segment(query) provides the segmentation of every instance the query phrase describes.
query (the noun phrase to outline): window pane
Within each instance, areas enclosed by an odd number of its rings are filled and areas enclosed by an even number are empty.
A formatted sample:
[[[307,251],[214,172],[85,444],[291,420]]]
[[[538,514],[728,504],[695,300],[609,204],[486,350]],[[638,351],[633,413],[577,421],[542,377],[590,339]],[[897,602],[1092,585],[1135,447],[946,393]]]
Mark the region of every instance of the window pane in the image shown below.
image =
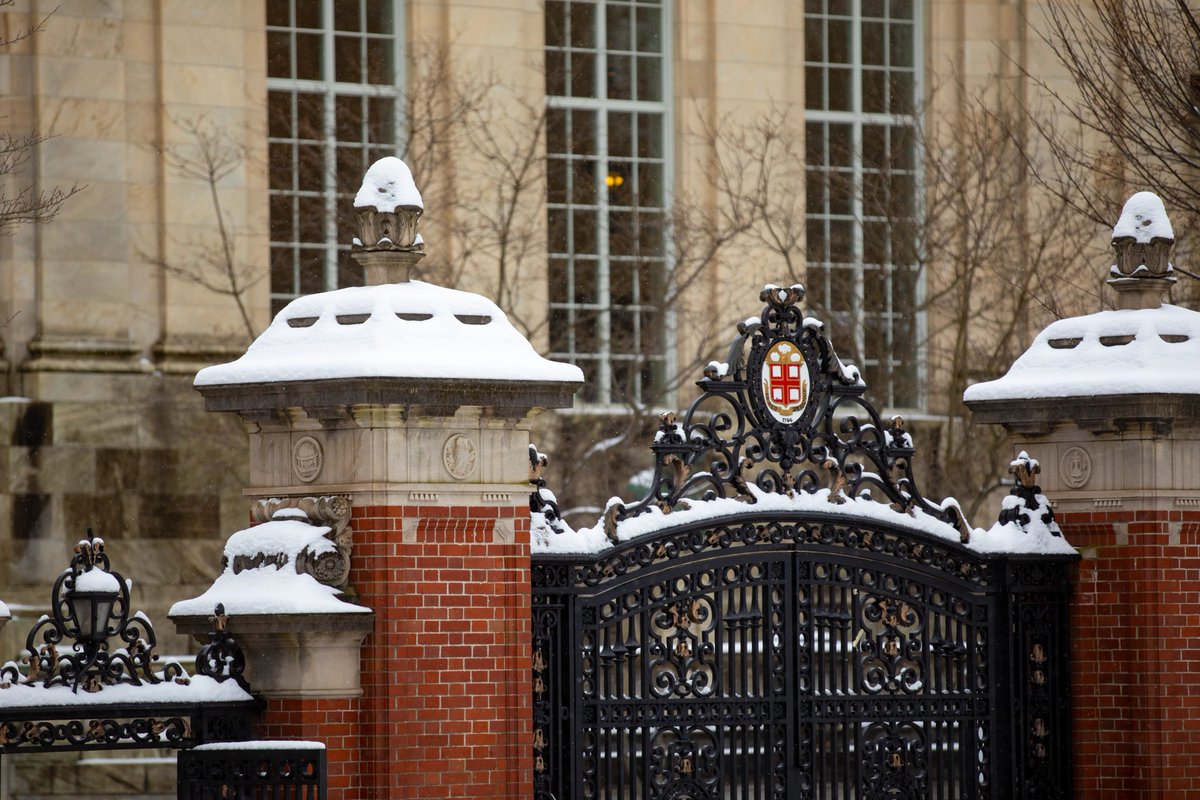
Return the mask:
[[[632,50],[631,24],[632,24],[630,7],[612,4],[608,6],[606,12],[606,26],[607,46],[608,50]]]
[[[324,27],[322,21],[322,5],[319,1],[311,0],[295,0],[295,21],[296,27],[320,30]]]
[[[593,211],[576,211],[573,215],[573,223],[572,238],[573,252],[581,254],[596,254],[597,229],[597,214]]]
[[[570,7],[570,43],[573,48],[595,48],[595,35],[594,7],[591,3],[573,2]]]
[[[373,0],[364,0],[365,6],[366,31],[372,33],[394,35],[395,29],[393,18],[392,3]]]
[[[661,58],[654,56],[637,58],[637,99],[644,101],[658,101],[662,99],[662,81]]]
[[[577,52],[571,55],[571,96],[578,97],[595,97],[595,57]]]
[[[862,111],[866,113],[886,113],[887,85],[887,74],[881,70],[865,70],[861,72],[862,90]]]
[[[644,53],[661,53],[661,39],[662,33],[661,12],[656,8],[637,7],[637,50]]]
[[[621,55],[610,55],[608,59],[607,76],[607,97],[611,99],[631,99],[631,85],[633,62],[632,57]]]
[[[322,65],[321,61],[322,49],[320,35],[296,33],[295,40],[296,78],[303,80],[320,80],[322,76]]]
[[[299,206],[299,225],[298,240],[303,242],[320,243],[325,242],[325,202],[323,197],[313,197],[303,196],[298,198]]]
[[[546,94],[550,96],[561,96],[567,93],[566,84],[566,54],[558,51],[547,51],[545,55],[546,72],[545,70]]]
[[[360,10],[360,0],[334,0],[334,29],[342,31],[361,31]],[[383,5],[382,2],[376,5]]]
[[[368,113],[368,141],[377,145],[387,145],[395,142],[395,117],[396,101],[390,97],[370,97],[365,99]]]
[[[641,163],[638,167],[637,194],[639,206],[653,208],[663,206],[663,183],[662,166],[655,164]]]
[[[267,26],[287,27],[291,25],[289,0],[268,0],[267,7]]]
[[[828,77],[828,110],[847,111],[852,110],[852,99],[853,71],[848,69],[829,69],[827,73]]]
[[[861,26],[861,50],[863,63],[870,65],[883,65],[885,61],[885,24],[881,22],[863,22]]]
[[[890,30],[889,57],[889,62],[892,66],[909,68],[913,66],[913,26],[906,24],[893,23]]]
[[[658,114],[639,114],[637,118],[638,137],[638,156],[642,158],[661,158],[663,153],[662,117]]]
[[[825,60],[825,49],[824,45],[825,29],[825,21],[820,18],[811,18],[805,21],[805,60],[811,62],[820,62]]]
[[[628,157],[633,155],[633,116],[625,112],[609,112],[608,120],[609,156]]]
[[[325,287],[324,266],[323,252],[316,250],[301,250],[299,293],[308,294],[323,291]]]
[[[852,30],[851,23],[846,20],[833,19],[828,21],[827,30],[828,63],[847,64],[852,63],[852,53],[851,44]]]
[[[269,78],[291,78],[291,35],[287,32],[267,32],[267,72]]]
[[[571,152],[577,155],[592,155],[597,154],[596,139],[596,113],[591,111],[571,111]]]
[[[545,0],[545,41],[547,48],[565,46],[566,41],[567,19],[566,3],[561,0]]]
[[[371,38],[366,40],[366,59],[367,71],[366,82],[375,85],[391,84],[394,80],[393,61],[392,55],[393,47],[392,39]]]

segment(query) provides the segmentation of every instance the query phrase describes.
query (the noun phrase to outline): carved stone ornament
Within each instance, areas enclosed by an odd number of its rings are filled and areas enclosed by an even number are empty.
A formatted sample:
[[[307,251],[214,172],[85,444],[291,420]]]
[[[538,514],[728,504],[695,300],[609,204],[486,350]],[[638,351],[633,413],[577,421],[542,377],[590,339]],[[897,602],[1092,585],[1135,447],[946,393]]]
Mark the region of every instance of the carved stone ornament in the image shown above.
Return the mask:
[[[1081,488],[1087,484],[1092,474],[1092,461],[1087,451],[1081,447],[1075,446],[1065,450],[1060,460],[1060,475],[1064,485],[1071,488]]]
[[[457,480],[465,480],[474,472],[478,459],[477,446],[468,436],[461,434],[454,434],[447,439],[443,448],[443,462],[448,473]]]
[[[314,438],[310,436],[305,436],[294,442],[292,454],[292,464],[294,473],[301,482],[310,483],[318,477],[323,467],[323,449],[320,443]]]
[[[296,572],[309,574],[320,583],[339,589],[345,588],[349,576],[352,545],[352,530],[349,526],[351,515],[351,505],[348,497],[340,495],[260,499],[252,506],[252,517],[257,523],[271,521],[281,509],[296,509],[304,514],[310,524],[331,528],[325,537],[334,543],[335,550],[314,555],[306,548],[300,552],[295,565]],[[235,562],[234,567],[235,572],[240,571],[239,564]],[[257,564],[246,564],[241,568],[249,568]]]

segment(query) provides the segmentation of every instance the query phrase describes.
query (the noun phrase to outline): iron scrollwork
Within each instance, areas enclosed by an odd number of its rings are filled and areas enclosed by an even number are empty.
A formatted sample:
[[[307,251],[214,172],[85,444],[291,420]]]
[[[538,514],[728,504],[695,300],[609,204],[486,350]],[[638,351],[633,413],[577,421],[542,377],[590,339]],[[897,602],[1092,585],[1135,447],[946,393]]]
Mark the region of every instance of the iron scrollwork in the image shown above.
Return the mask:
[[[70,565],[57,579],[52,590],[50,615],[42,617],[31,629],[26,640],[24,663],[28,665],[27,674],[22,674],[19,664],[9,661],[0,668],[0,689],[13,685],[70,686],[74,692],[81,686],[88,692],[98,692],[105,686],[119,684],[143,685],[171,681],[183,684],[188,682],[185,671],[177,662],[167,662],[159,673],[153,668],[157,660],[155,632],[148,618],[142,612],[130,613],[130,582],[111,569],[103,540],[88,529],[87,538],[76,544]],[[110,652],[109,638],[119,639],[124,645]]]
[[[840,361],[820,321],[804,315],[800,305],[805,293],[802,286],[768,286],[759,295],[766,304],[759,318],[741,322],[725,363],[711,363],[697,384],[702,393],[680,420],[666,413],[651,448],[656,458],[648,496],[633,505],[613,504],[606,513],[606,530],[615,542],[615,523],[657,507],[667,512],[688,499],[737,498],[754,503],[751,485],[766,493],[814,492],[828,488],[830,503],[844,503],[846,498],[869,497],[872,490],[879,490],[895,510],[910,514],[915,508],[956,528],[965,542],[970,531],[955,503],[933,504],[921,494],[912,472],[913,441],[899,415],[885,423],[873,405],[864,398],[866,388],[857,369]]]

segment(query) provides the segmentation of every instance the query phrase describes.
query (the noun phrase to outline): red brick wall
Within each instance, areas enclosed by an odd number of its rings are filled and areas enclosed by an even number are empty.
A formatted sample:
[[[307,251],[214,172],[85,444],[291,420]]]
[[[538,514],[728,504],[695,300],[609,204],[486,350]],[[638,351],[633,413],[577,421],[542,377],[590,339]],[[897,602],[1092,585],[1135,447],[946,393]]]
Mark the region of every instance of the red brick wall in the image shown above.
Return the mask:
[[[1085,550],[1072,603],[1072,660],[1075,791],[1078,800],[1123,800],[1127,798],[1200,797],[1200,512],[1114,511],[1057,515],[1069,542]]]
[[[269,700],[263,715],[263,723],[254,734],[260,738],[323,741],[327,751],[328,783],[331,797],[339,798],[365,797],[359,767],[360,736],[359,732],[360,712],[360,698],[335,698],[323,699],[301,698],[275,698]]]

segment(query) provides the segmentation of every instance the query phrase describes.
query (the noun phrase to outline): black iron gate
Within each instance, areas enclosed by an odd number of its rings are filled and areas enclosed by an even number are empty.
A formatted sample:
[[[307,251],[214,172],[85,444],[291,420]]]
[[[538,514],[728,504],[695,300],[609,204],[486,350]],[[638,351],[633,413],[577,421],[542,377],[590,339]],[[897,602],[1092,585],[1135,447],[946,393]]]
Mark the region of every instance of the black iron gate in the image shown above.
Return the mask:
[[[799,313],[800,287],[767,288],[761,324],[742,323],[727,364],[711,365],[699,385],[704,392],[681,422],[666,414],[655,442],[656,470],[650,495],[636,506],[611,505],[603,522],[612,547],[597,555],[535,554],[532,571],[535,791],[539,800],[871,800],[921,798],[1064,798],[1069,796],[1066,607],[1070,554],[986,555],[968,543],[970,531],[954,504],[932,504],[921,496],[911,473],[912,440],[897,417],[885,425],[865,399],[857,371],[840,363],[818,324]],[[1001,518],[1019,533],[1055,535],[1052,514],[1033,483],[1036,461],[1013,462],[1017,484]],[[562,535],[570,535],[538,492],[532,503]],[[640,515],[662,515],[638,535],[622,523]],[[882,493],[888,506],[868,501],[869,488]]]
[[[610,800],[705,800],[711,798],[982,798],[1067,796],[1067,745],[1065,597],[1068,558],[983,558],[944,540],[838,519],[792,519],[763,517],[713,522],[619,548],[597,562],[543,555],[534,566],[535,772],[540,797]]]

